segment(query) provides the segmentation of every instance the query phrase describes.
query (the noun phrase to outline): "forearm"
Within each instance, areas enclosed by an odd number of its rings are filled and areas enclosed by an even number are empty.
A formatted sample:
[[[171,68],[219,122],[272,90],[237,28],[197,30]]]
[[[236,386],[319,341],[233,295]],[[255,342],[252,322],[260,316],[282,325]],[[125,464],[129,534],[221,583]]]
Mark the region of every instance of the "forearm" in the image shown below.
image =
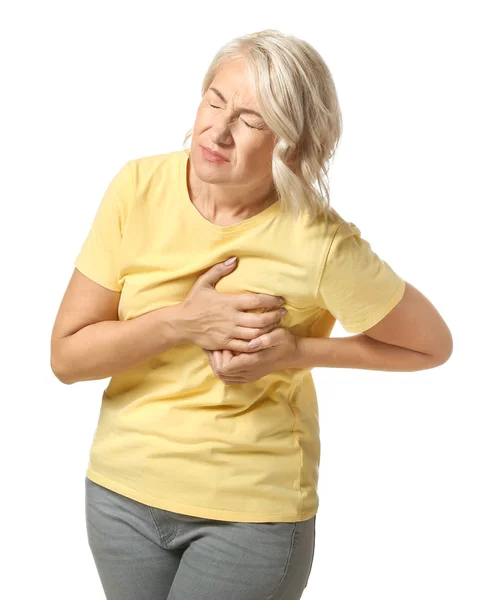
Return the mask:
[[[378,341],[363,334],[359,334],[341,338],[314,338],[300,337],[297,341],[297,348],[293,367],[298,368],[329,367],[392,371],[415,371],[428,369],[441,365],[444,361],[435,356]]]
[[[53,371],[60,381],[67,384],[110,377],[141,363],[185,341],[179,304],[156,310],[126,321],[103,321],[89,325],[59,341],[53,363]]]

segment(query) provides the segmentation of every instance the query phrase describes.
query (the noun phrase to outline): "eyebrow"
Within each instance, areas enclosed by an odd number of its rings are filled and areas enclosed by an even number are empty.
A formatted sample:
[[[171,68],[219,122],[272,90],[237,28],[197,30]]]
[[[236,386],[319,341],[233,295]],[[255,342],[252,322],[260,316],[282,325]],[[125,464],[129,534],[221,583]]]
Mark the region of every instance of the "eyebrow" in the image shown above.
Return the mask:
[[[247,108],[242,107],[238,109],[240,112],[252,114],[257,116],[262,120],[264,119],[263,118],[257,111]],[[225,103],[227,102],[220,91],[214,87],[210,87],[209,90],[211,90]]]

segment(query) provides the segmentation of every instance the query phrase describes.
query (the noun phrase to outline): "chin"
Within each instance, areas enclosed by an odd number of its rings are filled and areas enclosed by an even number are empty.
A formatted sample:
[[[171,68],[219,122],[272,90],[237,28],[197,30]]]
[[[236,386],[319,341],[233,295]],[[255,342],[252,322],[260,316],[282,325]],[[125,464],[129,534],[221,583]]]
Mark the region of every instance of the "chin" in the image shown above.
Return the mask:
[[[223,165],[207,162],[201,152],[201,149],[198,147],[196,154],[190,153],[190,161],[192,162],[195,173],[200,180],[212,183],[221,183],[228,180],[227,173],[222,172],[222,169],[227,169],[228,162]]]

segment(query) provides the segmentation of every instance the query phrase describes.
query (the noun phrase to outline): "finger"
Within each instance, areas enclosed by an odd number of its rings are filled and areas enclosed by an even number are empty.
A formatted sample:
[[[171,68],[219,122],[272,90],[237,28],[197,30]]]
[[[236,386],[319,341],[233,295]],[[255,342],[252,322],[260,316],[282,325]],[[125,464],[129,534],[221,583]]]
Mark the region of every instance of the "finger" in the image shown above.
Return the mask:
[[[240,354],[255,354],[262,348],[258,347],[249,347],[249,342],[252,340],[247,340],[231,339],[227,344],[227,349],[231,350],[235,355]],[[257,337],[251,339],[259,339]]]
[[[222,358],[223,354],[223,352],[219,350],[214,350],[213,353],[213,357],[214,369],[218,372],[222,370],[223,366]]]
[[[262,328],[255,328],[237,327],[233,330],[232,335],[233,339],[238,339],[245,340],[249,341],[266,333],[269,333],[279,326],[279,323],[277,322]]]
[[[280,307],[285,303],[285,299],[277,296],[257,293],[245,293],[243,294],[237,294],[235,298],[235,308],[240,311],[253,310],[261,310],[269,308],[270,309],[274,309]]]
[[[254,353],[276,346],[281,343],[283,336],[285,332],[284,328],[277,328],[270,332],[257,337],[250,341],[244,341],[236,339],[230,340],[227,345],[227,348],[233,351],[244,353]]]
[[[227,349],[224,349],[222,353],[221,361],[222,365],[223,370],[226,366],[234,356],[233,352]]]
[[[252,370],[258,363],[260,359],[255,355],[258,353],[242,353],[237,356],[234,356],[228,364],[224,366],[220,373],[220,377],[226,377],[228,378],[244,376],[252,372]]]
[[[282,320],[287,313],[287,310],[283,308],[278,308],[278,309],[256,314],[248,312],[239,312],[236,316],[236,323],[237,327],[249,329],[262,329],[278,323]]]

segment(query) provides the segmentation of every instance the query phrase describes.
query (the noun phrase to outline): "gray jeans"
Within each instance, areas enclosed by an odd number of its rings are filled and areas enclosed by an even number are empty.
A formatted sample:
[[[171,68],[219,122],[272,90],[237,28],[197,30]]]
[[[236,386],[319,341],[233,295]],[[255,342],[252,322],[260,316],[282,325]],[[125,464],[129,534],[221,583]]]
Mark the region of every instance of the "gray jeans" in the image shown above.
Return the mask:
[[[85,504],[88,541],[107,600],[297,600],[301,598],[311,571],[314,553],[316,516],[301,522],[272,522],[258,523],[223,521],[190,516],[149,506],[119,494],[93,482],[85,477]]]

